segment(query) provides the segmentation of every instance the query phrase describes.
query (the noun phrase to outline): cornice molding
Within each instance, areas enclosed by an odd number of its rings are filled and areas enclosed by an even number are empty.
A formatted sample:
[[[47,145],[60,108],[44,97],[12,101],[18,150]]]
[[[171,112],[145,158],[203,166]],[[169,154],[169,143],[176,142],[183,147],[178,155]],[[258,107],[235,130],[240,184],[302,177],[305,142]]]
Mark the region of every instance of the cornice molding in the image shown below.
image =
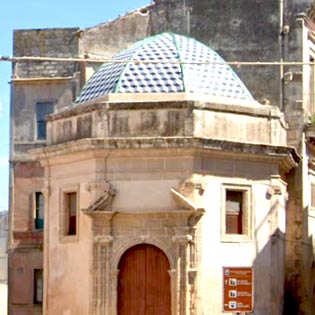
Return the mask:
[[[192,137],[143,137],[131,138],[120,137],[122,138],[98,139],[82,139],[52,146],[35,149],[30,151],[31,156],[36,159],[41,161],[42,165],[46,164],[48,159],[56,159],[58,165],[58,157],[74,156],[74,153],[85,153],[82,159],[90,158],[102,155],[106,151],[110,150],[113,154],[115,151],[117,155],[129,153],[146,150],[154,150],[160,154],[164,154],[163,151],[175,150],[188,151],[192,154],[210,154],[214,156],[249,160],[272,162],[278,163],[286,172],[297,166],[301,159],[294,147],[280,146],[274,146],[265,144],[247,143]],[[87,151],[90,154],[86,155]]]

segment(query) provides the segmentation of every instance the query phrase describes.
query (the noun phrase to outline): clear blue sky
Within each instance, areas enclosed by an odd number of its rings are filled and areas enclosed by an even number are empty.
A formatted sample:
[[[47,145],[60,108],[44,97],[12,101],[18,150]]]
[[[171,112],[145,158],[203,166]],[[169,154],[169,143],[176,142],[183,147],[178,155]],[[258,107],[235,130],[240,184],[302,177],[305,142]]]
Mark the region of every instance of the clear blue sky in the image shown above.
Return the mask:
[[[74,0],[12,0],[1,3],[0,16],[0,55],[5,56],[12,56],[12,37],[14,29],[28,29],[62,27],[79,27],[84,28],[93,26],[103,22],[117,18],[119,16],[143,6],[150,4],[152,0],[92,0],[85,2]],[[9,140],[10,89],[9,83],[11,72],[11,64],[6,62],[0,62],[0,102],[2,110],[0,114],[0,211],[8,209],[8,178]]]

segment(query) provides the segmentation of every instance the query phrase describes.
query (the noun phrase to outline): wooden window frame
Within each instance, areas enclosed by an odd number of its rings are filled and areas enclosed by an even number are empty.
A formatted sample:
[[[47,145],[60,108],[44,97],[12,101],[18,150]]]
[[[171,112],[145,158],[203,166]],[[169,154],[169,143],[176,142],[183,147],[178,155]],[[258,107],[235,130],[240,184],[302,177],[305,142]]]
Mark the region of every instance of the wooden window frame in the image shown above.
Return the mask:
[[[252,196],[252,192],[251,185],[226,184],[222,184],[221,213],[221,242],[240,242],[244,241],[244,242],[252,240],[252,222],[253,224],[252,215],[252,202],[251,204]],[[226,233],[226,224],[227,202],[227,191],[233,191],[242,193],[242,233],[238,234]]]

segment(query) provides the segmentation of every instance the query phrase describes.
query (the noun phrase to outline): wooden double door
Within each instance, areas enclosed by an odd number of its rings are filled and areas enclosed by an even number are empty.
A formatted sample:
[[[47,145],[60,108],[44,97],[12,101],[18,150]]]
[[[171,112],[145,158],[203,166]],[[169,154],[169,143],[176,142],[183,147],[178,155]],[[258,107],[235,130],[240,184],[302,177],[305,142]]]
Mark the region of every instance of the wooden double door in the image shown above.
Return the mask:
[[[122,257],[119,264],[118,289],[118,315],[171,315],[171,303],[170,278],[168,270],[170,269],[169,262],[165,254],[155,246],[146,244],[141,244],[133,247],[126,251]]]

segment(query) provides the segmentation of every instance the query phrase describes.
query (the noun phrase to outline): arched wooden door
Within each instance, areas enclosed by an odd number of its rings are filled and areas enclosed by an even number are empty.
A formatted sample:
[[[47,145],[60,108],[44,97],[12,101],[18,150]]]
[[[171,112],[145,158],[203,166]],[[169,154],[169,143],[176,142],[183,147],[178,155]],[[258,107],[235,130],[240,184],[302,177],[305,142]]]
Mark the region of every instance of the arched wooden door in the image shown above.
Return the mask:
[[[155,246],[146,244],[141,244],[133,247],[126,251],[122,257],[119,264],[118,289],[118,315],[171,315],[171,306],[170,277],[168,271],[170,267],[169,262],[165,254]]]

